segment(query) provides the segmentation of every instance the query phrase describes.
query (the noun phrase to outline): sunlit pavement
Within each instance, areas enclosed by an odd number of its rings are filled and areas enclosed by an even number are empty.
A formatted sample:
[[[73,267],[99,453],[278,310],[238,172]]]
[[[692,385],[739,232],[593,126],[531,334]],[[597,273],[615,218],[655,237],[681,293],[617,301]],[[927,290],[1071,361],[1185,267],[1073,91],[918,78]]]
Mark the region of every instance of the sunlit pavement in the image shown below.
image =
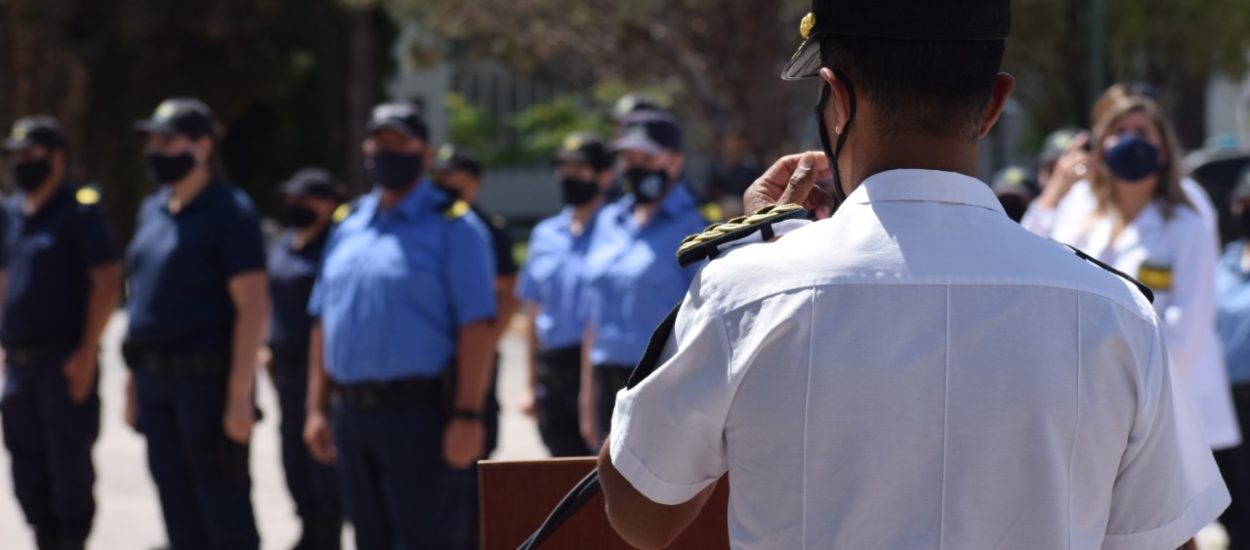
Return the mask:
[[[156,493],[146,467],[144,440],[125,425],[122,419],[124,369],[119,352],[119,342],[125,326],[125,317],[119,313],[109,324],[102,359],[103,425],[95,453],[98,475],[96,490],[98,509],[94,532],[89,544],[90,550],[147,550],[165,542]],[[276,399],[268,380],[264,376],[258,385],[260,405],[266,416],[256,429],[252,449],[253,499],[264,550],[289,550],[297,538],[299,529],[292,504],[286,491],[280,465]],[[502,346],[500,395],[504,412],[499,446],[494,458],[533,458],[545,456],[533,420],[519,412],[518,400],[525,380],[524,345],[519,330],[510,330]],[[34,550],[33,540],[13,496],[7,453],[0,452],[0,550]],[[1217,527],[1210,527],[1201,534],[1200,543],[1204,550],[1222,549],[1225,544],[1224,533]],[[353,549],[349,530],[344,535],[345,549]]]

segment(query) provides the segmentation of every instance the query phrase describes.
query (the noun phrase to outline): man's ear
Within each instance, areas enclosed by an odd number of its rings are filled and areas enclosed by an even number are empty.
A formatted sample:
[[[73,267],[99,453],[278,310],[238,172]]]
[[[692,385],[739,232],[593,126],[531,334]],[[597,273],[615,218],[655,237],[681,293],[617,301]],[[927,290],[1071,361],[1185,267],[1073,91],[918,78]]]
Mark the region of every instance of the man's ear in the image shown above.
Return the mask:
[[[982,139],[987,135],[1002,115],[1008,100],[1015,88],[1015,80],[1009,73],[1001,72],[996,75],[992,92],[983,114],[979,125],[977,139]]]
[[[825,112],[820,115],[828,117],[831,113],[833,118],[826,118],[826,124],[829,125],[829,130],[835,135],[840,135],[845,129],[847,121],[850,119],[852,110],[851,103],[851,93],[847,83],[838,78],[830,68],[821,68],[819,75],[831,87],[831,94]]]
[[[207,136],[201,136],[195,140],[196,151],[199,158],[197,160],[206,164],[210,162],[213,153],[213,149],[215,145],[213,139]]]

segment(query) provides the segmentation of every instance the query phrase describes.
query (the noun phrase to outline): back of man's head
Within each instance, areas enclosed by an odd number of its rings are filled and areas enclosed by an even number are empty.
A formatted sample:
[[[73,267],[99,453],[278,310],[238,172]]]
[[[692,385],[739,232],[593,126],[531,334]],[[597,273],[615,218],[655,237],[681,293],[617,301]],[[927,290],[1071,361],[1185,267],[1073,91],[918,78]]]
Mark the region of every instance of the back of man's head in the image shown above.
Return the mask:
[[[914,134],[942,137],[961,137],[975,142],[983,113],[991,95],[1006,47],[1004,40],[958,41],[903,40],[833,35],[820,38],[822,66],[843,72],[854,88],[858,100],[869,103],[879,116],[877,131],[884,136]]]

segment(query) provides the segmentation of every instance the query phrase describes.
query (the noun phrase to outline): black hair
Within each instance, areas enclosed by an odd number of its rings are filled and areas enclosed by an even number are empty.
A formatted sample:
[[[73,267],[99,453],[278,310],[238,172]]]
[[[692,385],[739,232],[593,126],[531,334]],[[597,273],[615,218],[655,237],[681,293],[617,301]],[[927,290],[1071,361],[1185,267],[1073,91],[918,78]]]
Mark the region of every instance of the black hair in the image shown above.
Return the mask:
[[[858,98],[869,100],[881,114],[883,127],[879,129],[885,135],[916,133],[933,136],[959,136],[975,140],[981,117],[989,101],[1005,49],[1005,41],[913,41],[847,36],[828,36],[821,39],[822,66],[842,71],[849,80]]]

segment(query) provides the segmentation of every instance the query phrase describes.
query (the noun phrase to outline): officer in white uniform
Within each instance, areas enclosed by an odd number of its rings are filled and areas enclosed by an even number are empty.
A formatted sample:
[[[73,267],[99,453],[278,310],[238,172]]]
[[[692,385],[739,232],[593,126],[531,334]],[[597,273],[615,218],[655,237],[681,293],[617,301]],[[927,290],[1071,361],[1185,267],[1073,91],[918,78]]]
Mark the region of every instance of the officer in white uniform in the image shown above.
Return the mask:
[[[1155,185],[1154,197],[1117,232],[1121,210],[1114,202],[1101,212],[1091,184],[1083,181],[1070,191],[1054,212],[1036,202],[1024,220],[1024,226],[1036,233],[1076,247],[1133,276],[1155,291],[1154,307],[1165,331],[1170,356],[1192,397],[1208,443],[1214,451],[1235,447],[1241,440],[1221,348],[1215,326],[1216,308],[1215,268],[1218,259],[1217,236],[1213,220],[1202,215],[1206,194],[1199,188],[1196,194],[1180,180],[1180,194],[1186,203],[1162,197],[1174,175],[1174,157],[1162,128],[1142,128],[1150,137],[1138,136],[1130,131],[1137,121],[1150,127],[1152,118],[1164,122],[1152,100],[1130,95],[1108,104],[1107,111],[1116,116],[1099,124],[1106,127],[1094,138],[1098,154],[1085,159],[1089,169],[1109,175],[1104,185],[1112,185],[1128,196],[1134,190],[1150,191],[1143,186]],[[1133,172],[1135,162],[1145,162],[1140,181],[1127,181],[1116,172]],[[1134,146],[1153,151],[1145,155],[1117,155],[1116,150]],[[1120,140],[1120,135],[1134,136],[1134,140]],[[1118,147],[1106,147],[1114,139]],[[1150,140],[1161,140],[1161,148]]]
[[[832,170],[816,154],[784,158],[747,192],[748,203],[764,197],[818,206],[807,194],[815,177],[831,172],[840,207],[832,218],[804,226],[774,241],[723,252],[692,283],[657,371],[618,396],[610,438],[600,455],[599,469],[609,518],[625,540],[644,548],[664,547],[692,521],[723,473],[731,480],[729,532],[732,548],[1172,549],[1182,545],[1230,502],[1186,395],[1174,386],[1161,328],[1146,297],[1136,286],[1013,224],[986,185],[975,179],[978,142],[993,126],[1015,84],[998,70],[1009,25],[1009,0],[879,0],[816,0],[802,27],[807,39],[783,75],[788,78],[821,76],[820,129]]]

